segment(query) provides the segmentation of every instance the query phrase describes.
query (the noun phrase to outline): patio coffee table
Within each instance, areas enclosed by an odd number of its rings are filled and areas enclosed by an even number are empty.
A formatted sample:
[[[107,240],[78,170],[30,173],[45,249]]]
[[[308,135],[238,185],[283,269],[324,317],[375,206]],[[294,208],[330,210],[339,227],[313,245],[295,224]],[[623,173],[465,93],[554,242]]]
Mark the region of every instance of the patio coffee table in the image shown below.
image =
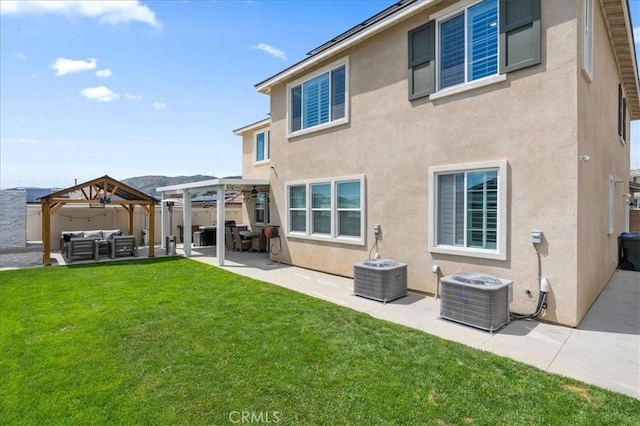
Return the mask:
[[[96,259],[97,261],[100,251],[101,248],[106,248],[107,255],[109,253],[110,243],[108,240],[95,240],[94,243],[94,259]]]

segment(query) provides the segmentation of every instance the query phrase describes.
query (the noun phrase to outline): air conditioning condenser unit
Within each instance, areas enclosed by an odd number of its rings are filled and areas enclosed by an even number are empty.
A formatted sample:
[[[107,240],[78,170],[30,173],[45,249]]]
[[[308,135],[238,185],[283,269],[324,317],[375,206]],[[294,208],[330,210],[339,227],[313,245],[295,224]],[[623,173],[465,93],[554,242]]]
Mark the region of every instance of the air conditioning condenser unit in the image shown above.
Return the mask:
[[[441,281],[441,318],[458,322],[492,332],[497,331],[509,323],[510,317],[509,307],[512,299],[512,281],[501,279],[488,275],[473,273],[459,273],[443,277]]]
[[[407,264],[398,262],[388,259],[375,259],[354,264],[354,294],[364,297],[384,302],[385,303],[407,295]]]

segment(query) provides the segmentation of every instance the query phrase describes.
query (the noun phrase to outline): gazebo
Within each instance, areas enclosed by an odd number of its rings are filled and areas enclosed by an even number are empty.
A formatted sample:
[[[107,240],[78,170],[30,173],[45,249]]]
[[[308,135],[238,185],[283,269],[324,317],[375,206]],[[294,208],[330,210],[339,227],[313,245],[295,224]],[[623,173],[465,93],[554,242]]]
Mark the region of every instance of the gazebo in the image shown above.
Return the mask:
[[[106,204],[119,205],[128,212],[128,233],[133,234],[134,207],[139,204],[149,215],[149,258],[154,256],[155,205],[159,203],[157,199],[106,175],[101,177],[55,192],[40,198],[42,211],[43,265],[51,265],[51,215],[67,204],[83,204],[94,205]],[[79,198],[71,198],[67,196],[72,193],[79,194]]]

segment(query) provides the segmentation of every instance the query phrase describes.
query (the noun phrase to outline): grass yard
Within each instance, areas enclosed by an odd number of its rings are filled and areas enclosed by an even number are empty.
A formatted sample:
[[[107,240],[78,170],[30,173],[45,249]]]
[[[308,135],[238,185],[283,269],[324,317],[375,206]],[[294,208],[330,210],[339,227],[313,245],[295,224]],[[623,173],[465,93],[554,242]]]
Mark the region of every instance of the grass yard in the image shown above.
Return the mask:
[[[501,425],[637,425],[640,418],[640,400],[547,373],[527,365],[454,343],[274,286],[183,258],[141,260],[0,272],[0,423],[5,424],[158,424],[231,425],[235,424],[370,425],[468,424]]]

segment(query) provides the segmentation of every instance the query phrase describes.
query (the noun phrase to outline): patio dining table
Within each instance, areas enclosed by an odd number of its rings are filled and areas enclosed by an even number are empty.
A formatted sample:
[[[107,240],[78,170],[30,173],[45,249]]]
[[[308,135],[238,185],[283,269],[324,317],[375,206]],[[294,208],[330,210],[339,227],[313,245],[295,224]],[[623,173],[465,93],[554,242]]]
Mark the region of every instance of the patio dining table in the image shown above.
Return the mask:
[[[198,227],[202,232],[203,242],[202,240],[204,246],[216,245],[217,226],[203,225]]]

